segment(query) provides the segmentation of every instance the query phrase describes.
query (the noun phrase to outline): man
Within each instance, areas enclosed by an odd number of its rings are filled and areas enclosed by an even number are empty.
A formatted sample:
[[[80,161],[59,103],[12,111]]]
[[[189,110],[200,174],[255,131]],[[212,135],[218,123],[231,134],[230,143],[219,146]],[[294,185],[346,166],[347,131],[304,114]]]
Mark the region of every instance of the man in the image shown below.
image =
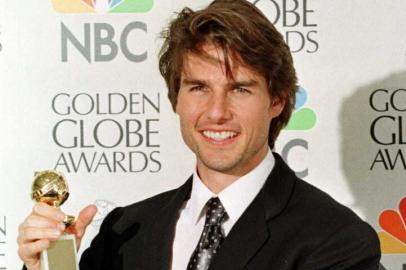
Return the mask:
[[[365,270],[378,269],[380,254],[376,233],[350,210],[335,201],[325,193],[297,178],[277,154],[270,152],[280,131],[288,121],[294,104],[296,77],[289,48],[274,27],[256,7],[244,0],[220,0],[197,12],[186,8],[173,20],[164,36],[165,40],[160,57],[160,70],[169,88],[169,98],[180,119],[183,140],[196,156],[196,170],[193,176],[181,187],[126,207],[114,209],[104,220],[99,233],[82,256],[80,266],[82,270],[117,269],[212,269],[282,270],[293,269],[311,270],[324,269],[342,269]],[[39,269],[38,253],[49,245],[49,241],[59,236],[63,229],[64,213],[38,203],[32,213],[20,227],[19,253],[29,270]],[[95,212],[94,206],[89,206],[81,212],[75,225],[70,229],[80,241]]]

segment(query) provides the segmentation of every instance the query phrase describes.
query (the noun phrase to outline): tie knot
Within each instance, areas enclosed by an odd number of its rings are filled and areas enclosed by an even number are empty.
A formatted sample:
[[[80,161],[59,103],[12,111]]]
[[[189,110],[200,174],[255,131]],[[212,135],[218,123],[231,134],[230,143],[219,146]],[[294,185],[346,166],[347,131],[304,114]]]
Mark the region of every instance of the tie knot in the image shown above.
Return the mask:
[[[214,197],[210,199],[209,199],[206,205],[207,209],[206,216],[206,226],[209,225],[221,225],[224,221],[227,216],[227,214],[221,202],[218,197]]]

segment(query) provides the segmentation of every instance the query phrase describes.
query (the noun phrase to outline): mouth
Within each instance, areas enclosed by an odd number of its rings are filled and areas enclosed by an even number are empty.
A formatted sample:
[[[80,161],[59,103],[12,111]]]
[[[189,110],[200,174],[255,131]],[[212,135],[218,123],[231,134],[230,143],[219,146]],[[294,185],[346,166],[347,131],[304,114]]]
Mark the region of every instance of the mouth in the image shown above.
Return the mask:
[[[234,139],[239,135],[239,133],[234,131],[218,131],[208,130],[204,130],[201,132],[203,136],[204,137],[210,141],[213,141],[219,143],[225,142],[229,142]]]

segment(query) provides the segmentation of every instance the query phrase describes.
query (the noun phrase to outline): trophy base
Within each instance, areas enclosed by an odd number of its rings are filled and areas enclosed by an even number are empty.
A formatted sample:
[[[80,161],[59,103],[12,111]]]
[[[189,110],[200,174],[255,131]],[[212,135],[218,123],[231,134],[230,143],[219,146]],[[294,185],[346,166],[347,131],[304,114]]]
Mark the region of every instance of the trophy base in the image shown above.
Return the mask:
[[[79,270],[77,258],[77,253],[75,235],[65,234],[56,240],[52,242],[49,248],[41,253],[41,270]]]

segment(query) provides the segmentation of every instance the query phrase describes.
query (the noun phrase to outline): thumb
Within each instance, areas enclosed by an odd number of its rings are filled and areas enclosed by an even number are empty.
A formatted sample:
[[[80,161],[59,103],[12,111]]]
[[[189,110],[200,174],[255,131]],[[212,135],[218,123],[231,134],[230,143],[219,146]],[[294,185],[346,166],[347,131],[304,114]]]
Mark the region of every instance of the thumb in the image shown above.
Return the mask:
[[[95,205],[91,204],[86,207],[80,212],[78,217],[73,226],[68,227],[66,232],[75,234],[78,241],[78,247],[80,243],[80,241],[85,233],[87,227],[92,221],[94,217],[97,212],[97,208]]]

